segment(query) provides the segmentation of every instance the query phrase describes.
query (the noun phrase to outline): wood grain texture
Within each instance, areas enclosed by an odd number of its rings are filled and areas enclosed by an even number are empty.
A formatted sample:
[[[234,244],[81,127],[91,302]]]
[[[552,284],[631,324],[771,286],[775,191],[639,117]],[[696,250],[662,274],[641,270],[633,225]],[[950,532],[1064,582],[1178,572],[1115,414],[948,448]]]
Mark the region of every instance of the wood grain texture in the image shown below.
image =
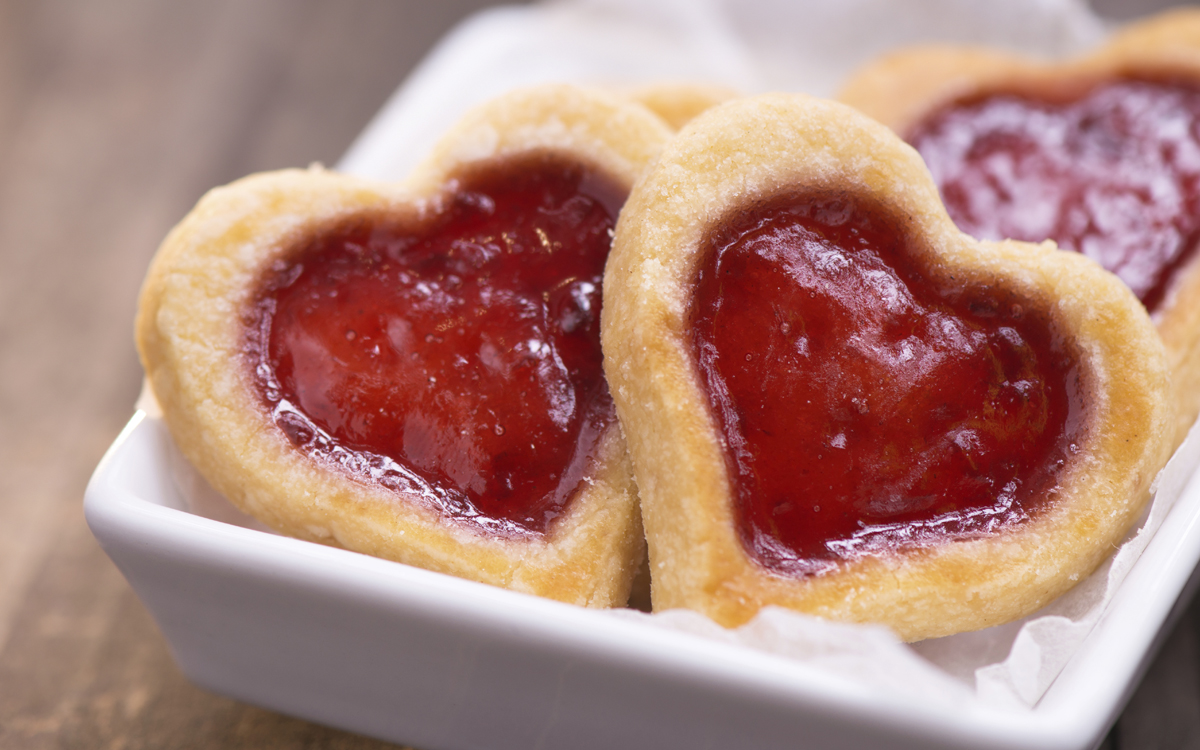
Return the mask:
[[[182,678],[153,622],[83,524],[81,500],[86,480],[103,452],[129,416],[142,377],[130,338],[135,296],[146,266],[161,237],[207,189],[253,171],[336,160],[406,73],[457,18],[486,3],[476,0],[434,3],[396,0],[269,0],[157,1],[0,0],[0,748],[166,748],[373,748],[384,743],[299,721],[204,692]],[[1200,604],[1188,606],[1105,745],[1122,750],[1200,747]]]
[[[182,679],[152,621],[85,528],[80,500],[89,472],[130,414],[141,373],[130,337],[135,298],[146,265],[163,235],[208,188],[257,170],[335,161],[411,68],[458,18],[487,3],[476,0],[441,2],[273,0],[204,2],[121,0],[95,3],[1,1],[0,9],[0,442],[0,748],[366,748],[383,744],[302,722],[205,693]]]

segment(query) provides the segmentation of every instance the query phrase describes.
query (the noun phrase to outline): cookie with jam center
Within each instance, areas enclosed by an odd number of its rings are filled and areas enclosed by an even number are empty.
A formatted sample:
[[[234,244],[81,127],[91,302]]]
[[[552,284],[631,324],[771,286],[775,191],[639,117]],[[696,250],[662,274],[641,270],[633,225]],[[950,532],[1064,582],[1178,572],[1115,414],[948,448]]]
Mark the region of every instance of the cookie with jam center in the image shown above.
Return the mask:
[[[982,239],[1054,240],[1060,247],[1084,253],[1121,277],[1145,304],[1163,338],[1170,361],[1177,415],[1173,442],[1180,444],[1200,412],[1200,167],[1200,12],[1182,9],[1126,27],[1093,53],[1063,62],[1047,63],[977,48],[927,47],[898,51],[862,68],[846,85],[838,98],[892,128],[919,151],[931,169],[952,218],[965,232]]]
[[[617,215],[632,185],[671,135],[666,123],[639,104],[571,86],[548,86],[505,95],[467,115],[405,184],[374,183],[313,168],[254,175],[209,193],[169,235],[152,264],[143,289],[137,323],[138,345],[148,377],[177,445],[208,481],[234,504],[283,533],[512,589],[590,606],[624,605],[644,549],[635,487],[601,366],[599,334],[602,276]]]
[[[978,242],[954,227],[919,156],[887,129],[842,104],[778,93],[731,102],[702,113],[675,138],[623,207],[604,283],[602,331],[606,373],[635,467],[649,549],[654,609],[694,608],[726,626],[740,625],[771,604],[839,620],[887,624],[910,641],[1000,624],[1036,610],[1089,574],[1113,550],[1141,511],[1168,450],[1167,366],[1161,342],[1139,301],[1117,278],[1081,255],[1023,242]]]

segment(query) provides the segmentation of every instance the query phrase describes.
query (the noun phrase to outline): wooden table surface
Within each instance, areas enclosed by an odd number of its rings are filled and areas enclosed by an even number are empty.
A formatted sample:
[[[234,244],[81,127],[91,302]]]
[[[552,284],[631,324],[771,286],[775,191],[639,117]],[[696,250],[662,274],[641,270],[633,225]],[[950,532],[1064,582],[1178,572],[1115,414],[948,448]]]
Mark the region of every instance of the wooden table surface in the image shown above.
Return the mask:
[[[142,377],[130,336],[135,298],[145,268],[161,237],[208,188],[257,170],[334,162],[408,71],[456,20],[486,3],[470,0],[437,3],[394,0],[214,0],[206,2],[0,0],[0,748],[367,748],[387,745],[215,696],[191,685],[179,674],[153,621],[98,546],[84,523],[81,500],[88,475],[130,414]],[[1200,747],[1200,603],[1188,605],[1106,745],[1127,749]]]

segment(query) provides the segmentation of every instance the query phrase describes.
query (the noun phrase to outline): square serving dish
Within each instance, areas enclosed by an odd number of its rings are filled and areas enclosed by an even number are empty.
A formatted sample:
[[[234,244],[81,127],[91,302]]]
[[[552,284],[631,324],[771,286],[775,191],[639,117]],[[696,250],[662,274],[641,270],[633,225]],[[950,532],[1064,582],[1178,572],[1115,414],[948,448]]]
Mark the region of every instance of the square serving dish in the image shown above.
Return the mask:
[[[198,507],[193,490],[199,479],[180,457],[162,421],[139,410],[102,460],[86,490],[85,509],[92,531],[158,622],[183,673],[207,689],[289,714],[428,750],[563,748],[1003,748],[1081,750],[1096,745],[1121,709],[1200,559],[1200,479],[1192,477],[1092,628],[1034,708],[985,701],[964,689],[959,699],[931,701],[918,689],[893,689],[780,655],[600,611],[586,610],[263,531],[222,501]],[[564,6],[497,10],[475,17],[448,37],[383,110],[343,161],[341,168],[371,177],[398,177],[467,106],[513,86],[549,79],[626,81],[641,78],[703,78],[754,89],[750,57],[727,46],[715,59],[690,53],[696,36],[713,44],[711,27],[689,22],[687,34],[659,26],[637,30],[632,4],[595,1],[580,12]],[[1066,0],[1013,1],[1029,29],[1031,8],[1044,15],[1043,30],[1074,5]],[[1092,18],[1062,22],[1081,41]],[[638,43],[654,47],[657,57],[636,55]],[[859,13],[874,0],[860,0],[844,12]],[[594,16],[606,4],[626,14]],[[828,14],[836,4],[809,0]]]
[[[208,518],[185,510],[175,468],[181,460],[162,421],[138,412],[103,459],[86,491],[86,512],[91,529],[157,620],[181,669],[192,681],[213,691],[315,721],[426,749],[689,748],[701,747],[1002,748],[1082,750],[1095,745],[1119,712],[1200,556],[1200,478],[1193,478],[1093,629],[1037,706],[1030,710],[996,707],[971,699],[952,706],[925,701],[919,692],[879,690],[787,658],[455,578]]]
[[[927,701],[919,691],[885,691],[779,656],[455,578],[205,517],[187,510],[179,482],[181,459],[162,421],[138,412],[104,457],[86,491],[88,524],[154,616],[186,676],[210,690],[300,717],[425,749],[654,748],[987,748],[1081,750],[1095,745],[1121,709],[1200,556],[1200,477],[1193,478],[1126,578],[1107,610],[1037,706],[1030,710],[990,706],[973,698],[952,705]]]

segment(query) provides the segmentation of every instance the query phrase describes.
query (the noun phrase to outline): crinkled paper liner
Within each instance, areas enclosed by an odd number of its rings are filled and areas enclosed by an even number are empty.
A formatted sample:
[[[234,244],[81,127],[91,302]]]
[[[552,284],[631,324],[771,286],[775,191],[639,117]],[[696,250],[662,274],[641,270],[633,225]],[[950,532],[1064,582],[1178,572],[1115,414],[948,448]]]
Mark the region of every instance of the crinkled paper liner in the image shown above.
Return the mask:
[[[996,706],[1029,707],[1036,704],[1101,617],[1118,588],[1183,491],[1200,457],[1200,428],[1195,428],[1156,479],[1156,492],[1145,517],[1113,556],[1073,589],[1039,611],[1023,619],[983,630],[906,645],[887,628],[836,623],[770,606],[744,626],[727,631],[700,614],[678,609],[650,615],[630,610],[613,614],[744,646],[802,661],[814,667],[888,691],[924,691],[930,699],[957,700],[971,688],[979,699]]]

